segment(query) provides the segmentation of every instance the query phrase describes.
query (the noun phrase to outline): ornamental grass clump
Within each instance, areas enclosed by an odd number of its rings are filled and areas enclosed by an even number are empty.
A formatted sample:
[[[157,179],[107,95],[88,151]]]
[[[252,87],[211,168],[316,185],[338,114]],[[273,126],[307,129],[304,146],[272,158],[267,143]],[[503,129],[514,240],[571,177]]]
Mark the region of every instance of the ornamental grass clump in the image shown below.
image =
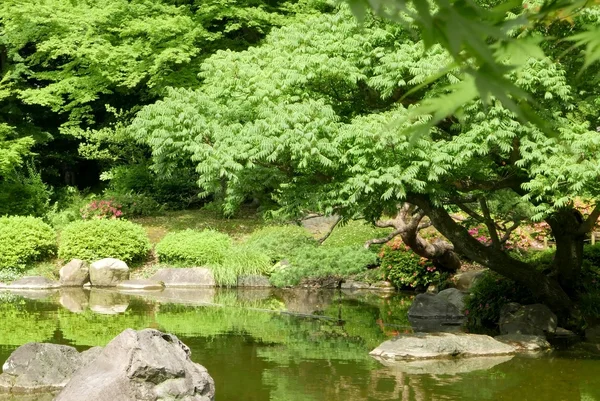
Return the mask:
[[[70,224],[61,232],[58,255],[60,259],[69,260],[76,258],[90,262],[107,257],[120,259],[127,263],[142,262],[147,256],[151,248],[150,242],[144,228],[140,225],[124,220],[101,219],[97,220],[78,221]]]
[[[29,263],[43,259],[52,255],[56,252],[56,234],[52,227],[47,224],[40,219],[35,217],[11,216],[9,217],[0,217],[0,269],[24,269]]]

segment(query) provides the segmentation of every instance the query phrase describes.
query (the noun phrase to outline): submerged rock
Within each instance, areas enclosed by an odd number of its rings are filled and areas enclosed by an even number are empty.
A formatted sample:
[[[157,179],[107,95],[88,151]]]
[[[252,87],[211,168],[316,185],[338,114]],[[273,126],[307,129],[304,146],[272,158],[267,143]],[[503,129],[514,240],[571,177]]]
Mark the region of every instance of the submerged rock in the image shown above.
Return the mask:
[[[121,282],[129,279],[129,268],[125,262],[118,259],[110,258],[105,258],[91,264],[90,269],[90,279],[92,286],[105,287],[113,287]]]
[[[525,351],[538,351],[552,348],[551,347],[551,344],[547,341],[545,337],[541,336],[532,335],[516,334],[507,334],[494,337],[498,341],[511,345],[520,350]]]
[[[60,287],[60,284],[57,282],[41,276],[26,276],[15,281],[10,284],[5,288],[12,289],[40,290],[51,289],[55,289]]]
[[[16,349],[2,366],[3,372],[0,376],[0,392],[22,393],[45,392],[50,392],[62,389],[76,370],[82,366],[83,361],[81,356],[75,348],[69,346],[43,343],[28,343]]]
[[[81,287],[90,280],[89,268],[86,262],[82,260],[78,259],[74,259],[60,269],[60,284],[65,287],[68,286]]]
[[[535,304],[523,306],[517,303],[508,303],[501,309],[499,325],[501,334],[514,334],[535,335],[542,336],[554,333],[557,327],[557,316],[546,306],[542,304]]]
[[[212,270],[205,268],[200,268],[169,268],[159,269],[150,279],[154,281],[162,281],[167,288],[172,287],[214,287],[216,284]]]
[[[417,333],[413,334],[400,335],[383,343],[369,354],[382,359],[400,360],[423,359],[458,357],[471,357],[480,356],[503,355],[511,354],[517,351],[515,347],[500,342],[489,336],[472,334],[458,333]]]
[[[167,400],[210,401],[214,400],[214,381],[204,367],[191,361],[189,348],[173,335],[150,329],[138,331],[127,329],[110,342],[97,357],[94,362],[78,370],[63,390],[58,395],[54,401],[79,401],[83,400],[106,401],[128,401],[141,400],[152,401]]]

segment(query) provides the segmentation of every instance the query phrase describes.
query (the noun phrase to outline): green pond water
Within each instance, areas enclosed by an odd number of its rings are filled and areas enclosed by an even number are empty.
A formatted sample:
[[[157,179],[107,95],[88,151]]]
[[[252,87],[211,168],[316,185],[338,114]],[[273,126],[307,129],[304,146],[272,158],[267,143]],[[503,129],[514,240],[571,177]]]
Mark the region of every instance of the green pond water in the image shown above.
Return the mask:
[[[600,357],[586,351],[555,352],[539,356],[502,357],[454,361],[435,361],[385,364],[370,357],[367,353],[380,343],[399,332],[411,331],[405,314],[412,300],[411,295],[347,294],[335,291],[219,290],[170,290],[144,296],[130,295],[104,290],[76,290],[41,293],[0,293],[0,362],[4,361],[18,346],[32,341],[68,344],[82,350],[98,345],[104,345],[126,328],[154,328],[175,334],[192,349],[192,360],[205,366],[216,381],[216,401],[310,401],[411,400],[600,400]],[[0,396],[1,401],[36,401],[33,397],[23,398]]]

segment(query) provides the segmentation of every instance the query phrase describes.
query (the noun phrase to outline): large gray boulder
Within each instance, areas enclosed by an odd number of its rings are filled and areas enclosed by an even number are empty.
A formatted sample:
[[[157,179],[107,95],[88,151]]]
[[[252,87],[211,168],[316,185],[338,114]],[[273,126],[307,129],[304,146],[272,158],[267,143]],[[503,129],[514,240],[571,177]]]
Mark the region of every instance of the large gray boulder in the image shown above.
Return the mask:
[[[450,302],[444,295],[440,296],[441,293],[435,294],[426,293],[422,294],[418,294],[411,305],[408,312],[408,316],[414,318],[463,318],[464,315],[456,304]]]
[[[378,358],[390,360],[430,359],[434,358],[465,357],[501,355],[511,354],[517,351],[515,347],[505,344],[485,335],[481,335],[460,333],[417,333],[413,334],[400,335],[383,343],[369,354]]]
[[[496,356],[481,356],[469,358],[420,359],[399,361],[382,359],[378,358],[379,362],[388,368],[387,373],[396,373],[400,375],[407,373],[413,375],[458,375],[478,371],[488,370],[496,366],[509,361],[515,356],[513,355],[500,355]]]
[[[80,287],[89,281],[90,277],[88,264],[82,260],[78,259],[73,259],[67,264],[63,266],[60,270],[60,278],[59,283],[64,287],[71,286],[76,287]]]
[[[62,389],[76,370],[82,366],[82,358],[75,348],[69,346],[43,343],[28,343],[16,349],[9,357],[2,367],[3,372],[0,376],[0,392],[23,393],[50,392]]]
[[[436,297],[440,299],[444,299],[453,305],[457,307],[458,310],[462,315],[465,308],[465,300],[466,294],[462,292],[455,288],[448,288],[436,294]]]
[[[216,284],[212,270],[205,268],[200,268],[168,268],[160,269],[149,279],[153,281],[162,281],[167,288],[172,287],[179,287],[183,288],[190,287],[214,287]]]
[[[73,376],[65,388],[58,395],[54,401],[79,401],[83,400],[106,401],[132,401],[136,400],[155,401],[163,400],[208,401],[214,400],[214,381],[204,367],[191,361],[189,348],[173,335],[150,329],[138,331],[127,329],[110,342],[96,358],[94,362],[78,370]]]
[[[49,279],[45,277],[39,276],[26,276],[15,281],[10,284],[5,288],[12,289],[37,290],[55,289],[60,287],[60,284],[55,281]]]
[[[501,334],[517,334],[543,336],[548,334],[552,334],[556,331],[557,325],[557,317],[547,306],[540,304],[535,304],[523,306],[517,303],[508,303],[501,309],[499,325]]]
[[[90,269],[90,279],[92,286],[105,287],[113,287],[121,282],[129,279],[129,269],[126,263],[118,259],[110,258],[105,258],[91,264]]]

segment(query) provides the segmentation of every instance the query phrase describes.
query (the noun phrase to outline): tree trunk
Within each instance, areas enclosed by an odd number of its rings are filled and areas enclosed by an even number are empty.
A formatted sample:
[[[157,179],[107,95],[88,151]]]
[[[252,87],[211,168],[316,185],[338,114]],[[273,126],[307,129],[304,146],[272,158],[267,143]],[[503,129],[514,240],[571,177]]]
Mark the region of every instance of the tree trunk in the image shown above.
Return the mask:
[[[548,218],[547,221],[551,228],[556,242],[556,252],[553,264],[554,272],[558,281],[562,287],[572,299],[577,299],[577,285],[581,272],[581,268],[583,261],[583,251],[585,235],[580,229],[583,222],[581,214],[576,209],[566,209],[555,213]]]
[[[534,269],[531,265],[512,258],[501,250],[484,245],[472,237],[465,228],[455,222],[446,210],[442,207],[434,205],[427,197],[415,195],[408,200],[419,206],[428,216],[437,230],[453,243],[457,251],[498,273],[523,285],[532,291],[534,295],[552,309],[558,315],[560,324],[569,328],[578,328],[581,322],[580,314],[569,296],[557,281]]]

